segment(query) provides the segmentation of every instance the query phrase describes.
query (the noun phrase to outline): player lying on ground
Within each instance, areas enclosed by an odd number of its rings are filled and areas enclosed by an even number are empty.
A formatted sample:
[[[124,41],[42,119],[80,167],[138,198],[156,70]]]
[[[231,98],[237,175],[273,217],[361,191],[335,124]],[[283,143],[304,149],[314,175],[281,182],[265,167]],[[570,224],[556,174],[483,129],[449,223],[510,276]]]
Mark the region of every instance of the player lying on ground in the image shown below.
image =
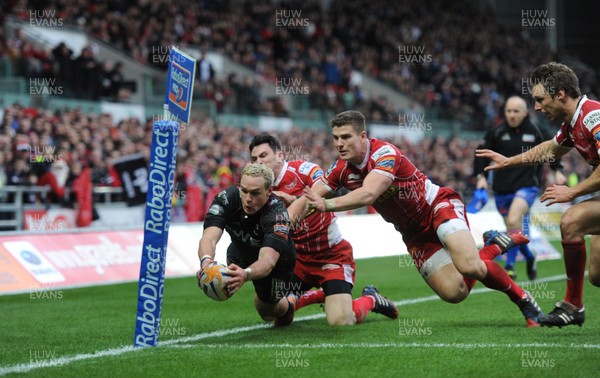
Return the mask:
[[[379,294],[378,290],[372,286],[365,287],[360,298],[352,300],[352,292],[355,276],[355,266],[352,247],[349,242],[343,239],[336,222],[336,216],[332,213],[312,212],[294,226],[291,233],[295,246],[297,257],[291,289],[296,292],[287,297],[291,302],[296,301],[296,310],[314,303],[324,303],[327,321],[331,325],[350,325],[362,322],[370,311],[382,314],[393,319],[398,317],[396,306],[386,298]],[[254,137],[249,146],[252,162],[263,164],[272,169],[275,176],[273,187],[274,193],[284,200],[287,205],[291,204],[297,197],[302,195],[304,187],[311,187],[323,174],[322,169],[316,164],[303,160],[285,161],[280,141],[272,135],[262,134]],[[318,286],[323,290],[308,290]]]
[[[264,321],[275,321],[275,325],[287,325],[292,322],[294,314],[294,305],[287,300],[284,289],[290,285],[296,257],[292,240],[289,234],[290,226],[289,218],[284,203],[272,193],[271,187],[274,180],[272,170],[261,164],[249,164],[243,169],[239,186],[232,186],[219,193],[211,204],[204,222],[204,230],[199,245],[198,255],[201,267],[197,275],[199,280],[202,270],[214,264],[216,246],[222,235],[224,228],[229,234],[232,241],[227,250],[227,261],[229,272],[228,288],[231,294],[240,289],[246,281],[252,281],[255,289],[254,302],[256,310]]]
[[[547,205],[570,202],[577,197],[600,190],[600,103],[581,95],[577,76],[570,68],[562,64],[553,62],[538,66],[532,73],[530,82],[535,84],[531,91],[535,104],[535,110],[546,114],[550,121],[562,121],[561,127],[552,140],[547,141],[524,153],[509,158],[490,150],[477,150],[475,155],[491,159],[494,163],[485,170],[501,169],[526,164],[546,164],[555,161],[574,147],[594,169],[590,176],[573,187],[555,185],[546,189],[540,201],[549,201]],[[582,325],[585,320],[585,311],[583,303],[583,286],[586,262],[585,235],[592,235],[590,256],[589,279],[593,285],[600,286],[600,200],[596,197],[571,206],[561,217],[560,226],[567,280],[566,294],[563,301],[558,302],[552,311],[539,320],[542,325],[559,327],[572,324]]]
[[[389,143],[367,137],[364,115],[356,111],[346,111],[335,116],[331,122],[334,145],[340,157],[311,189],[305,188],[305,196],[295,202],[288,210],[292,217],[304,214],[306,201],[310,208],[323,212],[348,210],[370,205],[399,231],[417,268],[424,279],[440,298],[451,303],[458,303],[465,299],[478,279],[486,286],[505,293],[519,308],[525,317],[528,326],[536,326],[541,310],[531,295],[519,287],[493,259],[514,246],[529,242],[527,238],[519,234],[509,235],[493,231],[485,234],[485,246],[478,252],[470,231],[460,195],[451,189],[435,185],[409,161],[399,148]],[[342,187],[350,189],[351,193],[332,199],[321,198]]]

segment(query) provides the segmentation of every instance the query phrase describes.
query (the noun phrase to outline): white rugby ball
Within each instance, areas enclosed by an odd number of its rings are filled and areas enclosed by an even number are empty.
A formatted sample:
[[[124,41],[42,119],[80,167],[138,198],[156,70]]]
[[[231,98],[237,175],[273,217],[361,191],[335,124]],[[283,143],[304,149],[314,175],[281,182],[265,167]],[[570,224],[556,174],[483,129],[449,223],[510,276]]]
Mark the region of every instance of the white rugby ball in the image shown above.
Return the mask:
[[[224,301],[232,297],[227,288],[227,282],[230,277],[227,273],[228,270],[226,266],[222,264],[215,263],[205,268],[201,273],[199,279],[199,284],[201,288],[207,296],[216,301]]]

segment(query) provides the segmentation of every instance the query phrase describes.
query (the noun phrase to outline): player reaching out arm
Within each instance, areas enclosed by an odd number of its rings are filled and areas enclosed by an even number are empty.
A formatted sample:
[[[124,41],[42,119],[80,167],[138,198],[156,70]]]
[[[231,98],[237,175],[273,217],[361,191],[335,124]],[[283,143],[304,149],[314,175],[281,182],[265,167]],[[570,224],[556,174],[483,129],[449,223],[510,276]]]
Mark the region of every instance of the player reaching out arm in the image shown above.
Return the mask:
[[[555,185],[547,189],[541,199],[549,204],[571,201],[578,196],[600,190],[600,103],[581,95],[577,76],[570,68],[563,64],[553,62],[536,67],[531,75],[530,82],[535,83],[532,89],[532,95],[535,102],[535,110],[544,113],[550,121],[562,121],[560,128],[554,138],[525,153],[511,157],[506,157],[489,150],[476,150],[477,156],[490,158],[494,163],[487,170],[500,169],[529,162],[542,163],[561,156],[574,147],[594,169],[591,175],[572,188],[561,185]],[[583,303],[583,285],[586,263],[585,235],[592,235],[590,256],[589,279],[593,285],[600,286],[600,201],[595,197],[572,206],[562,215],[560,223],[561,235],[567,279],[567,288],[565,296],[548,315],[540,318],[540,324],[548,326],[582,325],[585,320],[585,311]]]
[[[487,232],[484,236],[487,245],[478,252],[471,234],[460,195],[451,189],[435,185],[409,161],[399,148],[386,142],[367,138],[364,115],[356,111],[346,111],[335,116],[330,123],[335,147],[340,157],[322,177],[320,183],[313,186],[313,190],[305,190],[305,195],[309,208],[327,212],[352,209],[370,205],[399,231],[417,268],[428,285],[445,301],[457,303],[465,299],[477,280],[488,287],[505,293],[519,308],[525,317],[528,326],[536,326],[541,311],[530,294],[519,287],[493,259],[498,255],[519,244],[527,243],[528,239],[519,234],[509,235],[495,231]],[[322,196],[341,187],[347,187],[351,192],[340,197],[324,200]]]
[[[296,247],[297,259],[290,297],[297,295],[296,309],[315,303],[324,303],[327,320],[330,325],[350,325],[362,322],[370,311],[381,313],[391,318],[397,318],[398,314],[395,305],[385,297],[381,296],[375,287],[369,286],[364,289],[360,298],[352,300],[352,289],[354,284],[355,268],[352,247],[342,236],[337,224],[337,219],[333,213],[325,213],[313,212],[305,217],[305,201],[302,190],[315,184],[323,174],[321,167],[306,160],[284,161],[281,143],[272,135],[262,134],[254,137],[249,146],[252,162],[263,164],[272,169],[276,178],[273,187],[273,193],[281,197],[286,204],[293,203],[288,212],[292,221],[291,234]],[[322,288],[322,290],[309,290],[314,287]],[[294,206],[297,210],[291,211]]]
[[[268,321],[275,321],[275,325],[289,325],[293,319],[295,302],[287,299],[283,291],[289,284],[292,277],[296,256],[292,240],[289,234],[290,229],[289,218],[284,205],[270,190],[274,179],[272,170],[260,164],[249,164],[243,169],[239,186],[231,186],[218,194],[209,208],[204,225],[204,232],[199,244],[198,255],[200,259],[201,269],[196,276],[200,277],[201,271],[214,263],[215,249],[224,229],[229,233],[232,241],[227,251],[227,260],[230,278],[227,283],[229,291],[233,293],[241,288],[246,281],[252,281],[255,289],[255,307],[262,319]]]
[[[493,179],[492,188],[495,200],[495,205],[498,211],[502,216],[508,233],[523,233],[528,236],[530,211],[543,183],[543,170],[541,166],[532,164],[526,164],[495,172]],[[502,154],[511,156],[531,149],[550,138],[548,134],[530,120],[526,101],[518,96],[512,96],[507,99],[504,109],[504,121],[486,133],[483,145],[481,149],[494,150]],[[531,281],[537,277],[536,257],[526,244],[510,249],[506,254],[505,268],[511,278],[516,280],[515,265],[518,252],[522,253],[526,260],[528,277]],[[484,167],[489,163],[488,159],[475,157],[473,173],[477,178],[477,189],[487,189],[487,179]],[[560,171],[560,160],[552,156],[546,157],[550,166],[555,172],[556,183],[563,184],[566,180]],[[534,162],[537,160],[528,160]]]

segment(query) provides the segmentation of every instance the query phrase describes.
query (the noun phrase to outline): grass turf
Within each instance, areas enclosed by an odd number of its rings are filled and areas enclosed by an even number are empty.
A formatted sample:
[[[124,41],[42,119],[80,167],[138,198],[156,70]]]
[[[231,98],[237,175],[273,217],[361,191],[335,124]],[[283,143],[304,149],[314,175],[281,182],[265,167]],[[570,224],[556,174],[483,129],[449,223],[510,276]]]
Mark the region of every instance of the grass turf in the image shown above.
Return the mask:
[[[585,295],[587,318],[584,327],[526,329],[522,315],[504,294],[477,290],[462,303],[455,306],[430,297],[434,295],[405,257],[358,260],[355,298],[365,285],[373,283],[387,296],[399,303],[400,318],[394,321],[372,312],[363,324],[351,327],[336,328],[328,326],[319,306],[310,306],[299,311],[295,322],[288,328],[264,327],[253,307],[251,285],[247,285],[227,302],[213,302],[198,289],[193,277],[166,280],[163,308],[160,346],[156,348],[131,349],[135,320],[137,283],[56,291],[45,295],[31,294],[0,297],[0,374],[9,367],[33,376],[214,376],[221,373],[236,376],[383,376],[523,376],[597,376],[597,356],[600,351],[600,291],[586,282]],[[542,278],[564,274],[563,261],[539,262],[540,280],[525,285],[547,312],[564,295],[565,279],[546,282]],[[526,277],[524,263],[517,263],[519,277]],[[415,304],[406,300],[424,297]]]

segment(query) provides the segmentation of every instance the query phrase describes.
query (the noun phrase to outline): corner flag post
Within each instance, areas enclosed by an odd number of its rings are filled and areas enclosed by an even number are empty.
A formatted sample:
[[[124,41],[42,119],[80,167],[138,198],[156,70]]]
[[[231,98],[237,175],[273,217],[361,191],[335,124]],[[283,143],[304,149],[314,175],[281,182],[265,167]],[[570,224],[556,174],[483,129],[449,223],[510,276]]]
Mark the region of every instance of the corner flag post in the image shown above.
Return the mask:
[[[164,110],[164,120],[155,121],[153,125],[144,228],[144,237],[138,287],[138,297],[134,347],[157,346],[160,327],[160,321],[164,288],[166,259],[173,193],[179,129],[179,122],[189,123],[195,76],[196,60],[172,46],[169,61]]]

